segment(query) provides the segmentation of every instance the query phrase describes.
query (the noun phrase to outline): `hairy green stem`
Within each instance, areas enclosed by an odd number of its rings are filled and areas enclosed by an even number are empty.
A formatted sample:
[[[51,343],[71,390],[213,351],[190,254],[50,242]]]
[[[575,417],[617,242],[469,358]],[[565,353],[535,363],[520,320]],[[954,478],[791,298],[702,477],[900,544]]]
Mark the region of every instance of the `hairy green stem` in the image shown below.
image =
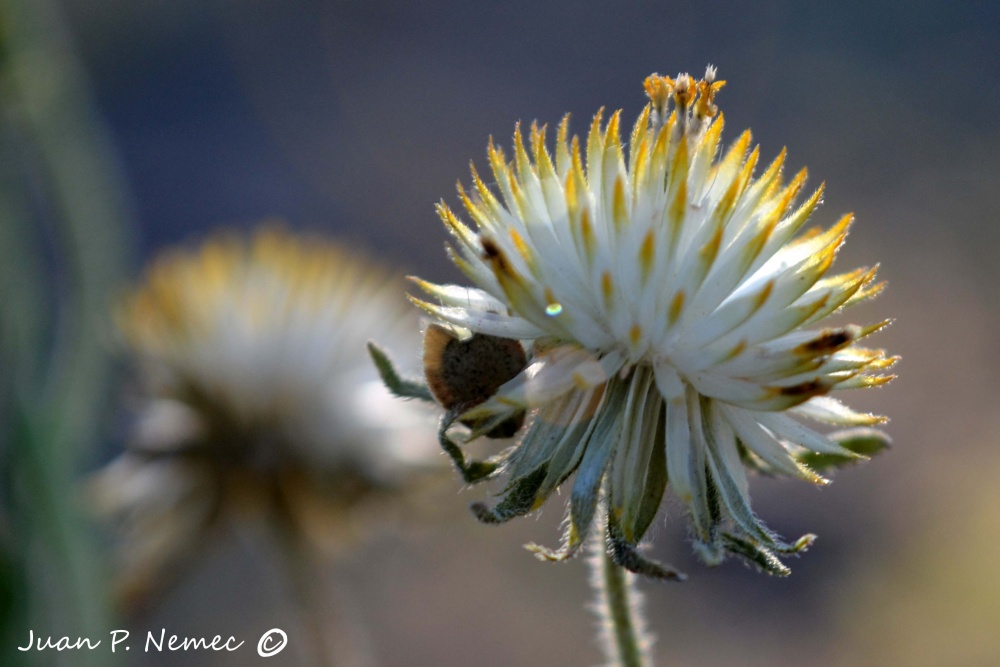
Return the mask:
[[[597,609],[602,621],[604,651],[611,665],[622,667],[649,667],[651,663],[638,603],[638,595],[633,586],[634,576],[615,563],[608,551],[603,538],[604,530],[599,530],[592,542],[592,556],[590,560],[592,571],[592,582],[598,592]]]

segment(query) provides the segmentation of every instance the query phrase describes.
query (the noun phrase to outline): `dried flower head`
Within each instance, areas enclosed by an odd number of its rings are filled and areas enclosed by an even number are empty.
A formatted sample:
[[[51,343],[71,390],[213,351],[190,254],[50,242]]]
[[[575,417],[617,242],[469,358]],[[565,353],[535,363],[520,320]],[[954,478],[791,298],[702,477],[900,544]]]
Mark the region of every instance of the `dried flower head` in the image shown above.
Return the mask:
[[[584,142],[569,136],[568,118],[559,125],[554,157],[546,146],[546,129],[532,124],[527,147],[517,126],[512,160],[490,142],[488,153],[493,178],[485,180],[472,167],[473,190],[457,188],[475,231],[442,202],[437,211],[457,244],[448,255],[476,286],[472,288],[416,281],[436,302],[413,300],[436,319],[470,332],[525,341],[531,349],[527,367],[488,399],[457,416],[465,423],[492,424],[526,409],[533,412],[518,445],[470,473],[459,452],[456,458],[469,480],[501,474],[508,480],[498,505],[474,507],[481,520],[498,523],[535,510],[574,472],[565,544],[557,551],[533,547],[542,558],[561,560],[576,553],[592,524],[601,496],[606,499],[609,548],[620,565],[654,576],[675,577],[677,572],[641,557],[635,549],[656,516],[668,483],[690,511],[697,554],[712,565],[734,552],[775,574],[788,573],[775,554],[799,552],[811,543],[810,534],[789,544],[768,529],[751,511],[745,467],[825,485],[821,468],[862,458],[887,444],[884,435],[870,428],[885,419],[853,411],[829,395],[834,390],[877,386],[892,378],[882,372],[896,361],[880,350],[861,347],[859,342],[887,324],[822,326],[828,315],[880,293],[874,268],[827,275],[853,219],[848,214],[827,231],[802,229],[822,198],[823,186],[796,205],[806,180],[806,169],[784,182],[785,151],[755,178],[759,155],[747,130],[720,158],[723,119],[714,99],[723,84],[710,66],[704,78],[650,76],[644,84],[650,100],[635,124],[626,150],[619,137],[620,111],[603,124],[599,111]],[[800,420],[858,428],[825,436]]]
[[[353,530],[348,511],[360,502],[400,486],[409,467],[428,453],[420,416],[387,409],[388,394],[374,376],[362,353],[370,336],[395,338],[410,321],[390,274],[330,243],[315,239],[301,239],[275,228],[264,228],[248,240],[235,235],[214,237],[195,251],[172,250],[154,261],[141,285],[126,297],[116,314],[123,340],[141,370],[146,392],[137,424],[126,452],[97,475],[94,486],[99,503],[125,521],[122,586],[126,600],[140,599],[180,559],[187,555],[219,517],[233,511],[280,514],[293,528],[323,547],[344,541]]]

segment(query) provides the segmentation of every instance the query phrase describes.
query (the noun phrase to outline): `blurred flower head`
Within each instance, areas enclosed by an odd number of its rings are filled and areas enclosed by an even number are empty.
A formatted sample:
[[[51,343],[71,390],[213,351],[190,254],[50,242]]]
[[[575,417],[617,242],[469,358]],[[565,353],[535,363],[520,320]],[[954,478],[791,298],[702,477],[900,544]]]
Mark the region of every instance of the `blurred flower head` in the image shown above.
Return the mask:
[[[833,390],[872,387],[891,379],[882,372],[895,361],[881,350],[863,348],[860,341],[887,324],[823,326],[828,315],[874,296],[882,289],[872,268],[831,275],[829,270],[853,220],[848,214],[827,231],[803,228],[822,198],[823,186],[796,204],[806,182],[806,169],[784,181],[785,151],[756,177],[759,155],[747,130],[726,152],[720,152],[723,119],[714,99],[723,84],[710,66],[704,78],[650,76],[644,84],[650,101],[636,121],[626,148],[620,138],[620,111],[604,123],[598,112],[584,141],[569,136],[568,118],[559,125],[554,156],[546,146],[546,127],[531,126],[526,147],[521,126],[515,130],[512,159],[490,142],[488,154],[493,177],[483,180],[473,167],[471,192],[459,185],[459,196],[476,229],[470,228],[443,202],[437,210],[455,242],[448,255],[476,286],[471,288],[416,281],[436,302],[413,300],[438,320],[463,331],[524,341],[530,346],[528,365],[487,399],[459,416],[477,434],[522,410],[534,411],[519,444],[495,460],[506,487],[496,507],[476,506],[480,519],[496,523],[536,510],[574,471],[567,534],[559,551],[533,547],[542,558],[563,559],[577,552],[604,497],[609,548],[620,565],[654,576],[674,577],[673,570],[642,558],[636,548],[656,516],[668,483],[690,512],[697,554],[710,565],[736,553],[777,575],[788,571],[775,555],[804,550],[813,536],[786,543],[758,519],[750,507],[746,467],[823,484],[820,468],[858,459],[885,446],[885,437],[870,427],[884,418],[855,412],[829,395]],[[824,436],[802,420],[857,428]]]
[[[126,600],[140,598],[173,563],[189,554],[217,518],[230,511],[275,515],[322,546],[344,542],[352,531],[349,511],[361,501],[396,489],[428,452],[422,415],[395,410],[364,356],[365,343],[372,335],[398,343],[410,320],[392,276],[346,249],[315,238],[299,238],[277,228],[265,227],[248,239],[233,234],[214,237],[195,250],[171,250],[154,261],[141,284],[124,299],[116,313],[119,331],[141,374],[144,389],[140,411],[126,452],[97,475],[94,487],[99,504],[124,522],[122,588]]]

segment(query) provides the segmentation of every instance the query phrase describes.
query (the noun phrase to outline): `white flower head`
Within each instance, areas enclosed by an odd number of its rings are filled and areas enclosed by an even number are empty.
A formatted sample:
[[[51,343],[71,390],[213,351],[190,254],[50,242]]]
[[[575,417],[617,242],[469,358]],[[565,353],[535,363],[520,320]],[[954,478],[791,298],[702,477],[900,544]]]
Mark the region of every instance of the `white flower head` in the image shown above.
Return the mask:
[[[386,337],[400,349],[404,332],[414,326],[391,274],[342,248],[319,239],[297,237],[274,226],[266,226],[247,239],[235,234],[216,236],[194,250],[171,250],[154,261],[141,284],[124,298],[116,314],[119,329],[145,384],[141,407],[126,453],[98,474],[92,487],[101,507],[125,520],[123,591],[126,598],[139,598],[190,549],[225,509],[265,514],[278,508],[295,527],[323,547],[337,548],[357,527],[347,525],[348,512],[357,502],[396,490],[433,450],[424,414],[388,409],[391,399],[365,358],[365,341],[374,336]]]
[[[797,204],[806,180],[806,169],[784,182],[785,151],[756,177],[759,155],[747,130],[724,154],[720,151],[723,120],[714,98],[724,83],[710,66],[704,78],[651,76],[644,82],[650,101],[636,122],[626,149],[620,139],[620,111],[604,124],[598,111],[585,142],[569,137],[568,118],[560,124],[553,157],[546,145],[546,128],[532,125],[526,147],[520,126],[515,130],[513,159],[489,142],[492,188],[472,167],[473,190],[458,189],[474,230],[442,202],[437,209],[458,248],[447,248],[451,258],[476,286],[472,288],[416,282],[438,302],[414,301],[437,319],[482,334],[522,340],[532,349],[528,366],[487,400],[460,416],[467,423],[529,410],[533,416],[519,443],[496,462],[509,481],[497,507],[475,509],[483,521],[502,521],[534,510],[574,472],[567,536],[559,552],[536,548],[541,557],[560,559],[573,555],[582,543],[604,493],[611,550],[622,564],[650,575],[673,576],[672,571],[640,558],[635,549],[655,517],[667,484],[690,510],[697,552],[711,564],[734,552],[775,573],[788,573],[774,554],[802,551],[813,536],[787,544],[766,528],[751,511],[745,467],[825,484],[817,469],[882,448],[886,438],[869,427],[885,419],[853,411],[829,395],[833,390],[877,386],[891,379],[881,372],[896,360],[858,342],[886,324],[822,326],[828,315],[878,294],[874,268],[828,275],[853,218],[848,214],[827,231],[803,229],[822,198],[823,186]],[[824,436],[799,419],[864,429]]]

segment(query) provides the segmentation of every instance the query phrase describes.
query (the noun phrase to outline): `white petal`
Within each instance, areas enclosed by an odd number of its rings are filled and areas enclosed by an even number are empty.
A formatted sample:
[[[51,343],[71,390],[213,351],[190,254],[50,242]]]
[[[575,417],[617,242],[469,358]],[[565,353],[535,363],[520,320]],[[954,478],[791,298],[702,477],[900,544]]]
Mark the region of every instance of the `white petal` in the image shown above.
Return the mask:
[[[546,334],[533,324],[521,318],[483,311],[467,310],[463,308],[439,306],[410,297],[412,301],[431,314],[440,319],[479,333],[513,339],[524,340],[531,340]]]
[[[793,443],[815,452],[845,456],[858,459],[857,455],[826,437],[783,414],[767,412],[756,412],[751,414],[759,423],[770,431],[778,438],[787,442]]]
[[[790,412],[800,416],[837,426],[851,426],[872,425],[884,422],[885,418],[873,414],[856,412],[835,398],[828,396],[819,396],[811,399],[791,409]]]
[[[439,285],[420,280],[414,279],[415,284],[432,296],[436,297],[444,306],[462,308],[469,310],[506,314],[508,310],[507,304],[481,289],[469,288],[452,284],[444,285]]]
[[[666,445],[668,476],[669,482],[674,492],[684,503],[692,502],[694,485],[691,475],[691,453],[692,445],[688,419],[688,410],[684,384],[672,367],[662,364],[655,367],[654,371],[657,385],[666,402]]]
[[[760,404],[770,398],[771,394],[758,384],[737,379],[721,376],[711,372],[696,372],[687,374],[688,379],[699,393],[707,397],[727,402],[750,407]]]
[[[723,405],[721,409],[743,444],[778,472],[822,484],[825,480],[800,464],[795,459],[787,449],[769,433],[760,426],[751,412],[733,406]]]
[[[721,462],[736,483],[738,489],[749,505],[749,486],[743,464],[740,458],[733,429],[719,409],[721,404],[713,401],[711,404],[709,429],[712,436],[709,440],[709,444],[715,448]]]

